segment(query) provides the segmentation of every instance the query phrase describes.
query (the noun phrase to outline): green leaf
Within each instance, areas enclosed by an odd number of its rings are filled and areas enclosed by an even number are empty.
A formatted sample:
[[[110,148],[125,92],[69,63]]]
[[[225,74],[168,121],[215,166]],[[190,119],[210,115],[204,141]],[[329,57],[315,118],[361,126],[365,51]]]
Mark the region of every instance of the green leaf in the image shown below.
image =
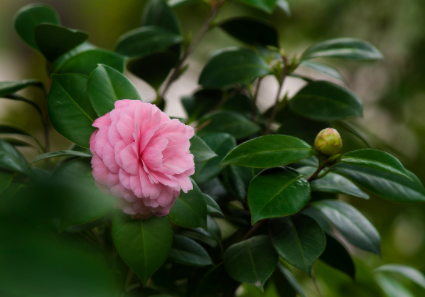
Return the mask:
[[[1,98],[19,91],[29,86],[35,86],[40,88],[43,89],[43,85],[40,81],[33,79],[26,79],[26,80],[10,82],[0,82],[0,96]]]
[[[246,95],[242,94],[238,94],[228,99],[220,106],[219,110],[225,110],[234,112],[239,113],[249,118],[252,116],[252,106],[253,102],[251,98]],[[260,114],[258,108],[256,108],[257,114]]]
[[[33,159],[30,164],[46,159],[50,158],[63,157],[94,157],[92,156],[94,155],[81,152],[70,150],[63,150],[59,151],[55,151],[42,154]]]
[[[210,213],[217,214],[223,216],[225,216],[224,215],[216,201],[211,197],[209,195],[203,194],[205,200],[207,205],[207,210],[208,214],[212,214]]]
[[[228,111],[217,111],[206,115],[200,120],[200,124],[208,122],[197,134],[202,137],[202,136],[207,134],[220,132],[232,134],[236,139],[240,139],[245,138],[259,131],[260,127],[256,123],[249,120],[245,117],[237,113]]]
[[[252,180],[248,191],[248,202],[252,216],[251,220],[253,224],[262,219],[288,216],[297,213],[307,203],[310,198],[310,187],[308,182],[296,171],[287,167],[282,168],[276,168],[264,170]]]
[[[13,134],[27,136],[33,139],[38,145],[41,149],[43,151],[44,151],[44,147],[38,140],[38,139],[21,129],[15,127],[4,125],[0,125],[0,134]]]
[[[347,117],[362,116],[363,110],[363,104],[360,98],[348,90],[332,83],[324,81],[315,81],[309,83],[303,88],[289,101],[289,105],[292,110],[300,115],[314,120],[325,121],[339,120]]]
[[[207,205],[203,195],[196,183],[191,179],[193,186],[193,190],[189,191],[186,193],[181,192],[180,196],[178,197],[173,206],[170,210],[168,217],[176,224],[182,227],[189,228],[193,228],[200,227],[207,228]]]
[[[218,105],[223,96],[223,91],[215,89],[201,89],[193,94],[192,96],[188,97],[182,97],[182,103],[184,108],[189,118],[188,121],[189,123],[201,117],[209,112]]]
[[[98,67],[98,64],[103,64],[111,67],[115,69],[120,72],[123,72],[124,68],[124,57],[113,52],[104,50],[98,49],[89,48],[81,51],[79,50],[64,59],[59,59],[53,66],[53,73],[59,74],[68,73],[78,73],[83,75],[88,76]]]
[[[171,69],[175,67],[178,61],[178,56],[175,51],[167,50],[168,51],[159,52],[155,53],[131,60],[127,65],[127,69],[133,74],[139,78],[143,80],[151,86],[157,91],[168,76],[171,70]]]
[[[410,179],[405,177],[367,168],[342,164],[338,164],[330,170],[346,177],[362,187],[376,195],[388,200],[401,203],[412,202],[421,202],[425,201],[425,190],[421,182],[412,172],[408,171],[409,173]]]
[[[37,47],[46,59],[52,62],[64,54],[77,46],[81,44],[88,39],[89,35],[87,33],[77,30],[70,29],[54,24],[48,24],[44,23],[38,25],[35,27],[34,36]]]
[[[71,177],[76,178],[80,178],[92,171],[90,159],[86,158],[77,158],[69,160],[68,160],[61,165],[60,167],[55,170],[53,175],[55,176],[59,176],[63,178],[67,178]]]
[[[215,296],[220,293],[227,291],[232,288],[234,288],[239,283],[230,277],[225,268],[223,263],[221,263],[214,267],[209,271],[205,275],[199,283],[196,294],[198,296]]]
[[[37,46],[35,41],[34,30],[36,26],[42,23],[49,23],[59,25],[59,17],[56,11],[51,7],[46,5],[38,4],[31,4],[25,6],[18,11],[15,17],[14,22],[14,26],[16,31],[21,38],[31,47],[36,50],[38,50]]]
[[[199,78],[199,84],[206,88],[222,88],[237,84],[249,84],[253,79],[267,75],[271,73],[271,69],[264,59],[251,50],[240,48],[226,48],[214,52],[210,57],[203,69]]]
[[[219,167],[220,162],[228,152],[236,146],[236,141],[234,137],[228,134],[224,133],[215,133],[206,135],[202,138],[209,147],[215,152],[217,156],[205,162],[201,163],[195,164],[195,175],[192,177],[199,183],[203,183],[208,181],[214,178],[224,170],[224,167]]]
[[[385,294],[386,297],[415,297],[415,295],[399,281],[393,278],[386,275],[380,274],[374,276],[374,278]]]
[[[26,175],[31,176],[32,174],[28,166],[28,163],[23,155],[19,152],[10,144],[0,139],[0,168],[14,172],[22,173]]]
[[[425,289],[425,278],[423,274],[418,270],[409,266],[402,265],[398,264],[389,264],[381,266],[374,270],[374,273],[390,273],[402,276],[410,280]]]
[[[254,46],[260,46],[264,47],[269,46],[279,47],[279,38],[278,33],[276,28],[272,23],[266,22],[262,20],[249,17],[235,17],[227,20],[219,24],[220,28],[233,37],[247,44]]]
[[[369,199],[369,195],[364,192],[355,184],[350,180],[341,175],[331,172],[329,172],[323,177],[310,182],[311,192],[322,192],[329,193],[344,194],[365,199]],[[297,169],[297,171],[307,178],[313,174],[317,167],[306,166]]]
[[[364,250],[372,252],[380,256],[380,237],[378,232],[375,227],[371,224],[367,218],[363,216],[360,212],[350,205],[344,202],[332,200],[324,200],[312,203],[311,206],[320,211],[338,230],[346,239],[354,245]]]
[[[99,117],[114,109],[114,105],[117,100],[126,99],[142,100],[137,90],[134,86],[123,74],[111,67],[104,65],[99,65],[91,74],[87,84],[88,97],[94,109]]]
[[[341,81],[345,83],[345,79],[344,78],[338,70],[328,65],[310,61],[303,61],[300,65],[307,67],[316,71],[319,72]]]
[[[52,83],[48,98],[47,105],[49,116],[52,124],[61,135],[73,142],[84,147],[89,147],[89,143],[90,137],[95,130],[92,124],[97,117],[90,103],[87,93],[87,87],[88,77],[78,74],[52,75]]]
[[[295,137],[280,135],[269,135],[258,137],[243,143],[228,153],[221,163],[220,166],[229,165],[234,165],[261,168],[266,168],[282,166],[316,155],[315,151],[305,142]]]
[[[200,245],[194,241],[186,237],[178,235],[173,235],[172,246],[168,258],[172,261],[180,264],[192,266],[201,266],[214,265],[210,257],[204,248]]]
[[[0,194],[4,192],[10,185],[13,179],[14,175],[13,173],[8,172],[0,171]],[[1,143],[1,139],[0,141]]]
[[[163,0],[150,0],[146,5],[144,11],[142,19],[142,26],[154,26],[161,27],[172,32],[176,34],[180,34],[180,30],[178,20],[176,16],[171,8],[167,2]]]
[[[229,192],[230,193],[235,195],[241,199],[246,199],[247,195],[248,188],[251,181],[255,174],[253,168],[234,166],[235,165],[230,165],[225,168],[223,175],[223,180]]]
[[[131,219],[131,217],[122,213],[117,213],[112,222],[112,235],[115,246],[119,254],[124,261],[135,273],[140,279],[145,287],[149,278],[154,272],[160,268],[167,258],[172,245],[172,235],[170,223],[167,217],[152,217],[146,220]]]
[[[286,13],[289,17],[291,14],[290,8],[289,6],[289,2],[288,4],[287,0],[278,0],[276,4],[276,6]]]
[[[409,173],[404,167],[398,159],[391,155],[383,151],[375,149],[360,149],[343,154],[338,161],[342,163],[351,165],[364,167],[388,173],[400,175],[406,177],[410,179]]]
[[[150,26],[145,26],[132,30],[119,38],[115,51],[123,55],[131,57],[141,57],[150,54],[164,51],[171,46],[182,42],[182,38],[181,36],[160,27]]]
[[[354,280],[355,278],[355,266],[353,261],[350,255],[345,247],[337,240],[332,236],[326,234],[326,247],[320,258],[323,261],[336,269],[341,271],[349,276]]]
[[[355,126],[354,125],[347,121],[334,121],[336,122],[332,122],[332,126],[338,130],[340,131],[343,130],[355,136],[368,147],[371,148],[371,146],[368,141],[366,136]]]
[[[36,103],[21,96],[16,94],[9,94],[11,95],[6,95],[5,94],[4,99],[8,99],[18,101],[24,102],[32,106],[36,109],[40,116],[40,118],[44,120],[43,112],[42,112],[40,107]]]
[[[191,146],[190,144],[190,153],[194,155],[194,162],[196,163],[200,163],[211,159],[217,156],[217,155],[201,138],[195,135],[190,139]]]
[[[301,285],[297,280],[291,271],[285,267],[280,263],[278,263],[277,268],[274,273],[275,286],[281,297],[282,296],[296,296],[297,292],[301,297],[307,297]]]
[[[278,0],[237,0],[240,2],[247,5],[263,11],[269,14],[270,14],[273,12]]]
[[[201,0],[170,0],[169,2],[168,0],[168,5],[173,8],[179,7],[183,6],[197,3],[201,3]]]
[[[372,61],[377,60],[383,60],[383,55],[374,46],[367,42],[362,40],[351,38],[339,38],[324,41],[316,44],[308,48],[301,56],[301,60],[306,60],[310,59],[327,57],[328,58],[336,58],[354,60]]]
[[[301,213],[308,216],[316,221],[320,226],[323,231],[328,234],[333,234],[333,232],[332,227],[330,223],[327,219],[322,213],[315,209],[311,207],[308,207],[301,212]]]
[[[9,138],[5,138],[1,137],[0,139],[7,142],[12,145],[16,147],[29,147],[33,148],[38,151],[40,150],[38,149],[31,144],[25,141],[24,141],[17,139]]]
[[[256,236],[233,245],[228,248],[224,254],[224,266],[231,277],[238,281],[257,286],[262,292],[264,284],[274,271],[278,261],[278,256],[274,249],[269,237],[265,235]]]
[[[275,249],[280,256],[291,264],[307,273],[310,277],[312,267],[324,250],[326,245],[326,238],[319,224],[313,219],[304,215],[298,215],[298,216],[278,218],[269,221],[269,233]]]

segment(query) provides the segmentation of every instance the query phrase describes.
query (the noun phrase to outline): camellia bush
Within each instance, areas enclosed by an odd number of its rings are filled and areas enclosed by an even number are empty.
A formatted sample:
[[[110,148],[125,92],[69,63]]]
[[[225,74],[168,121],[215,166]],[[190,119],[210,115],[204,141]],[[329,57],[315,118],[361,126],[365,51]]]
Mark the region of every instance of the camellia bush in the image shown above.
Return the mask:
[[[228,0],[210,1],[211,13],[193,40],[182,32],[172,7],[194,2],[190,0],[150,0],[144,9],[141,26],[120,36],[114,52],[87,43],[88,33],[63,27],[54,8],[41,4],[25,6],[17,12],[14,25],[18,36],[45,60],[47,83],[31,79],[0,83],[0,97],[29,104],[36,109],[45,128],[44,139],[39,140],[21,129],[0,125],[0,296],[223,296],[257,296],[264,290],[272,296],[306,296],[305,283],[316,283],[317,297],[323,293],[314,273],[315,262],[323,262],[361,284],[359,289],[343,296],[405,296],[407,279],[425,289],[425,278],[418,270],[399,264],[384,265],[359,280],[347,244],[381,257],[380,233],[364,215],[351,205],[339,199],[341,195],[365,199],[371,194],[396,203],[425,202],[425,191],[421,182],[392,155],[370,147],[358,129],[345,119],[363,115],[363,101],[349,89],[325,80],[313,80],[296,73],[299,67],[307,67],[338,80],[344,80],[337,70],[315,60],[327,58],[356,61],[375,61],[383,58],[381,53],[368,42],[350,38],[326,40],[290,56],[281,47],[278,31],[269,21],[247,17],[216,19]],[[208,30],[222,30],[246,46],[218,49],[211,54],[200,75],[196,92],[181,99],[187,118],[170,118],[163,112],[170,88],[188,68],[187,60]],[[273,107],[260,113],[257,100],[262,81],[265,76],[274,76],[279,84]],[[158,94],[153,104],[145,102],[131,82],[123,73],[125,69],[151,86]],[[286,1],[239,0],[245,4],[269,13],[276,9],[290,10]],[[73,144],[69,150],[50,151],[49,134],[53,128]],[[365,148],[341,153],[344,142],[337,129],[351,134],[365,143]],[[304,80],[306,85],[291,98],[281,92],[288,75]],[[44,107],[15,93],[30,86],[40,89],[46,99]],[[30,162],[16,148],[26,146],[40,151],[40,155]]]

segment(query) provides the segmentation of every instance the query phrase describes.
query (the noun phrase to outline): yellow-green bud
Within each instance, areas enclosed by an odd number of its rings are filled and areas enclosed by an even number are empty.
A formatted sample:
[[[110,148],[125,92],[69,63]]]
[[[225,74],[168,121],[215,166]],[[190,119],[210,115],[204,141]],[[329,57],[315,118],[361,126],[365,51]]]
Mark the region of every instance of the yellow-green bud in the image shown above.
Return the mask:
[[[315,140],[315,141],[314,145],[316,150],[320,153],[326,156],[331,156],[336,154],[340,152],[342,148],[342,140],[338,131],[332,128],[327,128],[320,131]]]

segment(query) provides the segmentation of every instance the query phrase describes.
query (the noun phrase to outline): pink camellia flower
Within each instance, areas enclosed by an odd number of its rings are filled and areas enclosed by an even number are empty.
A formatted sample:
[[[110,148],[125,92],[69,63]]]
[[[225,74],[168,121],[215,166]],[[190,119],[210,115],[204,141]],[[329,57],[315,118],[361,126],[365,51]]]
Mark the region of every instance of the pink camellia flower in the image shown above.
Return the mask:
[[[189,152],[190,143],[189,139],[194,135],[193,128],[182,123],[176,119],[171,120],[167,115],[154,105],[136,100],[126,100],[116,101],[114,110],[95,120],[93,126],[98,128],[92,135],[90,141],[90,149],[93,155],[92,162],[93,174],[98,187],[109,190],[114,196],[121,198],[122,206],[124,212],[139,218],[148,218],[152,216],[166,216],[182,189],[185,193],[193,188],[189,175],[194,174],[194,156]]]

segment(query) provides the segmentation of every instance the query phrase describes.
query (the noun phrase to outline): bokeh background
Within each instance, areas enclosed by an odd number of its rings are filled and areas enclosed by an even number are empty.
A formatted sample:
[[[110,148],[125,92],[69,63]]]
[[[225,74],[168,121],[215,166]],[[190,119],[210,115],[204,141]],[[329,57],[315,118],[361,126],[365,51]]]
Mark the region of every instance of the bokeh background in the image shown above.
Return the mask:
[[[385,61],[373,63],[326,61],[340,70],[347,81],[348,87],[360,96],[365,102],[364,118],[353,121],[367,137],[373,147],[386,150],[397,157],[425,183],[425,24],[425,0],[326,0],[289,0],[291,11],[290,17],[278,8],[271,16],[234,2],[225,7],[219,15],[221,20],[234,16],[251,15],[274,23],[280,32],[280,42],[289,56],[300,53],[311,44],[327,39],[341,37],[352,37],[364,39],[375,45],[385,56]],[[375,197],[368,201],[346,198],[368,217],[380,232],[382,239],[382,259],[353,249],[359,269],[367,271],[384,263],[404,263],[425,272],[425,204],[397,204]],[[46,0],[42,2],[52,6],[59,12],[63,25],[90,33],[89,42],[112,51],[118,37],[127,31],[139,26],[145,0]],[[46,68],[41,57],[23,43],[13,29],[13,17],[20,7],[40,1],[16,0],[0,0],[0,81],[10,81],[32,78],[46,81]],[[197,78],[210,52],[221,47],[241,45],[216,27],[207,34],[190,59],[190,68],[178,82],[168,91],[166,112],[170,115],[184,117],[184,111],[179,101],[182,96],[190,94],[197,88]],[[0,100],[0,124],[10,124],[21,128],[42,139],[42,126],[34,110],[29,106],[6,100]],[[352,283],[348,278],[323,265],[318,265],[316,269],[317,278],[325,296],[367,296],[357,294]],[[194,36],[207,16],[209,9],[205,2],[174,9],[185,33]],[[263,111],[272,104],[278,83],[271,77],[264,80],[259,96],[259,103]],[[147,84],[128,74],[140,92],[144,101],[154,101],[155,93]],[[53,149],[67,149],[71,144],[56,132],[52,132]],[[290,95],[295,93],[304,83],[300,80],[289,77],[284,88]],[[42,94],[35,88],[22,92],[27,97],[43,104]],[[361,143],[343,133],[345,148],[363,147]],[[298,272],[306,287],[308,296],[315,296],[315,290],[311,281]],[[313,78],[331,79],[300,68],[300,73]],[[29,148],[21,149],[30,160],[38,154]],[[259,292],[247,289],[246,296],[261,296]],[[337,290],[337,294],[326,293],[328,289]]]

